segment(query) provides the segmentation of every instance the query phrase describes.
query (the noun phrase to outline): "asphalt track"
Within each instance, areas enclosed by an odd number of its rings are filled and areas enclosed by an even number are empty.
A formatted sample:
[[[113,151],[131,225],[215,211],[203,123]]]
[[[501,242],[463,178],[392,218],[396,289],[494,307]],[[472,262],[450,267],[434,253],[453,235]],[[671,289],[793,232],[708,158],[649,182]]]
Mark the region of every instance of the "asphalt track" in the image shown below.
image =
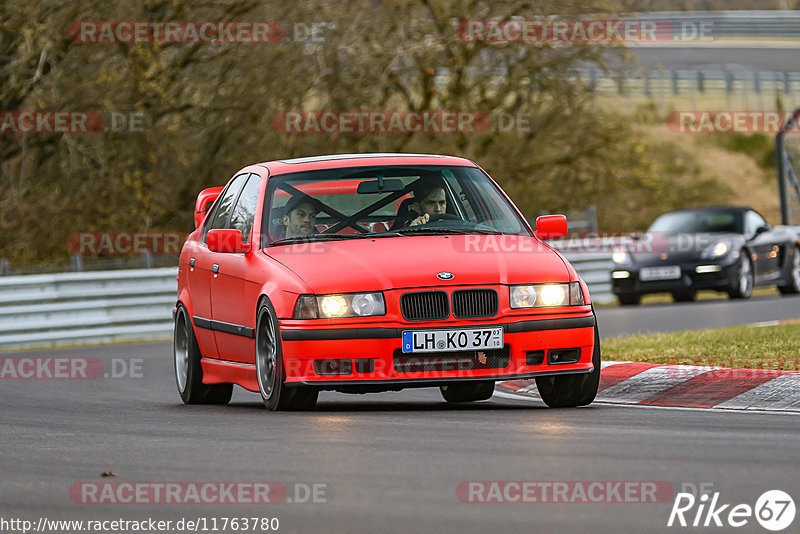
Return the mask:
[[[455,489],[463,481],[661,481],[678,491],[686,484],[712,484],[721,502],[754,504],[763,491],[781,489],[800,500],[800,480],[797,475],[799,417],[791,414],[676,409],[598,404],[578,409],[550,410],[538,401],[498,392],[490,401],[464,406],[445,405],[436,390],[427,389],[361,396],[322,392],[317,410],[309,413],[269,413],[256,395],[237,388],[232,403],[227,407],[183,406],[175,390],[169,343],[151,343],[27,352],[2,356],[76,356],[100,358],[108,372],[114,359],[129,363],[140,359],[141,374],[90,380],[0,380],[0,519],[159,519],[243,517],[278,517],[281,532],[461,532],[648,532],[684,530],[666,527],[673,499],[652,503],[461,503]],[[263,504],[76,504],[70,497],[69,488],[77,482],[280,482],[293,500],[296,484],[325,484],[326,502]],[[745,303],[710,302],[685,305],[599,309],[599,322],[606,335],[640,328],[649,321],[660,329],[705,322],[753,321],[797,316],[800,300],[763,297]],[[765,532],[752,518],[739,532]],[[100,478],[107,470],[117,475],[113,478]]]
[[[655,304],[627,307],[598,307],[596,310],[601,337],[606,338],[649,332],[668,332],[712,328],[791,319],[800,319],[800,296],[762,295],[746,300],[733,301],[727,300],[709,300],[686,303],[675,303]]]

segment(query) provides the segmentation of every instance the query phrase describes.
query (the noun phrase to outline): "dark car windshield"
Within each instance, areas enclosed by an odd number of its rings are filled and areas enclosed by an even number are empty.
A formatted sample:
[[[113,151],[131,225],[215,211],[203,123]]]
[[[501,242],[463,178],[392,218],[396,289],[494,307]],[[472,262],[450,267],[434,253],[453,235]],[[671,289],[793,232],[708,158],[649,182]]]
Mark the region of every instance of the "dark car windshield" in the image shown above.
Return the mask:
[[[266,195],[262,245],[320,240],[410,236],[448,233],[457,234],[480,234],[493,233],[531,235],[528,227],[496,185],[479,168],[460,166],[374,166],[341,168],[271,176]],[[424,222],[417,219],[428,213]]]
[[[688,233],[743,233],[744,225],[742,212],[710,211],[699,210],[697,211],[686,211],[669,213],[661,216],[649,227],[648,232],[662,232],[669,235]]]

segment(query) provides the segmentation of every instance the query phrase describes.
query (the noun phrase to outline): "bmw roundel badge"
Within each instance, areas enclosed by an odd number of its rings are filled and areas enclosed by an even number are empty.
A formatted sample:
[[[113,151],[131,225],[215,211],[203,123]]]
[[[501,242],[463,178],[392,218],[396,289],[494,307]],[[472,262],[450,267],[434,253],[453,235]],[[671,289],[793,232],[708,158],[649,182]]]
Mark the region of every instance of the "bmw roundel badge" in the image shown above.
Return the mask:
[[[437,278],[441,279],[446,281],[451,280],[454,278],[454,274],[447,272],[441,272],[437,274]]]

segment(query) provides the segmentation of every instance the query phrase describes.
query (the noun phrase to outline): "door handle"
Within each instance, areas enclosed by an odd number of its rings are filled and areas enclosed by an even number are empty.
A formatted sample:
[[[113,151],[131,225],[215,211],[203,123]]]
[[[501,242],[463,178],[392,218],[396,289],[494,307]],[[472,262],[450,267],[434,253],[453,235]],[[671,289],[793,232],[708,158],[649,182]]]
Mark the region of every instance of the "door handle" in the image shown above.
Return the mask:
[[[214,274],[215,272],[215,274],[219,272],[219,264],[213,264],[212,269],[211,269]]]

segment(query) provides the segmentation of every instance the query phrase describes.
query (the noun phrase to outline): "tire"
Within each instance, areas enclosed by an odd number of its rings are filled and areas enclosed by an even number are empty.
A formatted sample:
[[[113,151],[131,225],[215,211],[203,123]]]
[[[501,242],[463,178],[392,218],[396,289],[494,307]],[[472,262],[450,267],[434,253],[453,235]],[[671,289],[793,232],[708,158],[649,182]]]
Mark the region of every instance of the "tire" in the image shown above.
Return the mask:
[[[787,285],[779,286],[778,287],[779,292],[784,295],[800,294],[800,248],[794,248],[793,253],[793,257],[791,261],[791,269],[789,275],[789,280]]]
[[[176,312],[173,342],[173,356],[176,385],[180,396],[185,404],[214,404],[223,405],[228,404],[232,396],[233,384],[219,384],[209,385],[203,384],[203,375],[201,363],[201,355],[194,332],[193,327],[185,307],[179,304]]]
[[[470,402],[486,400],[492,397],[495,387],[495,381],[484,381],[482,382],[476,382],[456,383],[440,387],[440,391],[444,400],[449,403],[466,402]]]
[[[589,404],[595,399],[599,385],[601,365],[601,352],[598,328],[595,324],[594,335],[594,349],[592,361],[594,368],[591,373],[572,375],[549,376],[536,378],[536,383],[540,396],[547,406],[552,408],[584,406]]]
[[[696,290],[680,290],[671,292],[672,297],[675,302],[692,302],[696,300],[697,294]]]
[[[729,287],[727,291],[731,299],[747,299],[751,297],[754,283],[753,266],[749,254],[745,249],[740,252],[740,258],[737,264],[737,270],[736,281]]]
[[[640,304],[641,296],[637,294],[618,294],[617,297],[621,305],[625,306],[638,305]]]
[[[282,353],[282,344],[277,316],[272,305],[268,299],[264,299],[260,305],[257,315],[255,335],[255,351],[256,373],[260,393],[265,406],[271,411],[309,410],[315,408],[319,391],[313,388],[305,387],[287,387],[285,383],[285,374]]]

